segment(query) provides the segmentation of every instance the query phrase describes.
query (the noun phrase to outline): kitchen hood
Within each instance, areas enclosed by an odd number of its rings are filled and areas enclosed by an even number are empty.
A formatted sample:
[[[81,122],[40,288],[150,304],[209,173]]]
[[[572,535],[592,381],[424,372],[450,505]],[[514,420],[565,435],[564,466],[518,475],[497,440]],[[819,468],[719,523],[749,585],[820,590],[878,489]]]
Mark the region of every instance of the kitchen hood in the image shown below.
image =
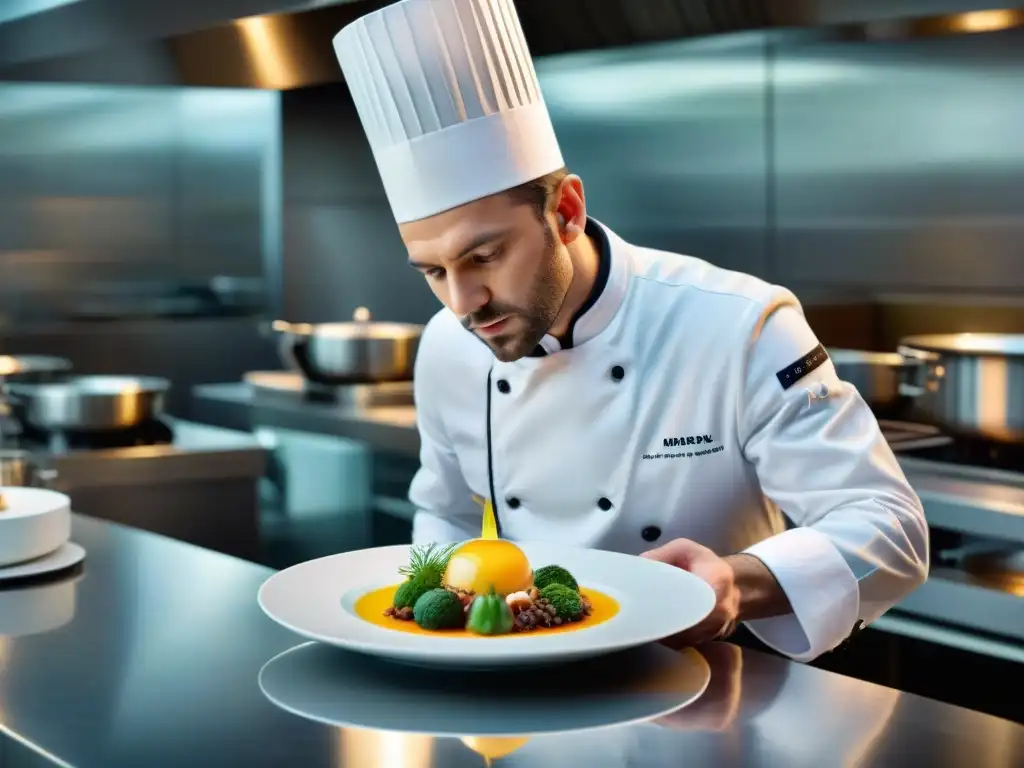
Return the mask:
[[[343,80],[330,42],[339,29],[361,15],[389,4],[384,0],[92,0],[6,0],[0,15],[0,81],[45,81],[253,88],[284,90]],[[516,0],[525,33],[535,56],[754,30],[830,36],[848,40],[970,33],[1024,26],[1024,10],[992,9],[992,0]]]

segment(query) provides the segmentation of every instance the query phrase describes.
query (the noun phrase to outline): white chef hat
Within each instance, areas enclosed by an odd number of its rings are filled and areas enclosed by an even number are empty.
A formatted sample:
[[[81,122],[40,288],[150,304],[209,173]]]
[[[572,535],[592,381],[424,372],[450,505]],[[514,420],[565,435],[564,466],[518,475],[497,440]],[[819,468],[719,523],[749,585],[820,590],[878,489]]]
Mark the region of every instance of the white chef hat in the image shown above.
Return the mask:
[[[343,28],[334,39],[334,48],[376,160],[397,223],[414,221],[505,190],[560,169],[564,163],[512,0],[403,0],[366,15]]]

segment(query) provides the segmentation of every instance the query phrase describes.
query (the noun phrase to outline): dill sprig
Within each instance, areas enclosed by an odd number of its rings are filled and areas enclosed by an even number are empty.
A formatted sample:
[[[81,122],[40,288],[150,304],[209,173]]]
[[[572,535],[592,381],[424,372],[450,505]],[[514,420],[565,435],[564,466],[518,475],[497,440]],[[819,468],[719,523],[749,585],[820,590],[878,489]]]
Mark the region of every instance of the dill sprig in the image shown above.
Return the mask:
[[[453,552],[458,545],[454,543],[445,546],[438,549],[435,543],[425,545],[417,545],[412,547],[410,551],[410,560],[408,565],[399,568],[399,574],[410,579],[422,576],[428,577],[432,580],[439,580],[447,567],[450,558]]]

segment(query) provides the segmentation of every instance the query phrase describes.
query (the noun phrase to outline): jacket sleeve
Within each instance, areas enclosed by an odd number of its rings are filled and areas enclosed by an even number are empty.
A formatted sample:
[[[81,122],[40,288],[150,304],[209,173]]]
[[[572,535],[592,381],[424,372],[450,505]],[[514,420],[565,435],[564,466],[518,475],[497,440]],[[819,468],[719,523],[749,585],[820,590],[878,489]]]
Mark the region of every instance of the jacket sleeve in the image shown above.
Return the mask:
[[[862,626],[872,622],[927,579],[929,534],[921,502],[908,483],[871,410],[854,387],[841,381],[794,299],[777,304],[762,312],[744,355],[739,413],[740,439],[747,460],[753,465],[764,492],[795,526],[745,550],[768,566],[785,592],[794,611],[788,615],[745,622],[750,630],[770,647],[798,661],[809,661],[834,648]],[[815,352],[824,362],[814,367]]]
[[[438,356],[431,351],[431,329],[429,325],[422,338],[414,373],[414,394],[420,443],[420,465],[410,485],[409,500],[415,507],[412,537],[412,544],[436,543],[440,545],[464,541],[481,535],[482,510],[473,499],[472,492],[466,483],[457,455],[448,436],[441,414],[442,399],[450,388],[445,386],[445,371],[438,369]]]

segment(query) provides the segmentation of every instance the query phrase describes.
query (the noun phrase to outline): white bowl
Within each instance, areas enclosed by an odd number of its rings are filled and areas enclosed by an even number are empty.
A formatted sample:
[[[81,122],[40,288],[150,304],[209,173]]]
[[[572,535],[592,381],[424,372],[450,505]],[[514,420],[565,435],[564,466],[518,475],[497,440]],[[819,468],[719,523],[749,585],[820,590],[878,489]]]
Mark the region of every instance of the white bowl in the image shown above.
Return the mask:
[[[35,559],[54,552],[69,540],[71,527],[70,498],[64,494],[44,489],[20,487],[0,487],[0,492],[6,504],[6,508],[0,512],[0,568]]]

